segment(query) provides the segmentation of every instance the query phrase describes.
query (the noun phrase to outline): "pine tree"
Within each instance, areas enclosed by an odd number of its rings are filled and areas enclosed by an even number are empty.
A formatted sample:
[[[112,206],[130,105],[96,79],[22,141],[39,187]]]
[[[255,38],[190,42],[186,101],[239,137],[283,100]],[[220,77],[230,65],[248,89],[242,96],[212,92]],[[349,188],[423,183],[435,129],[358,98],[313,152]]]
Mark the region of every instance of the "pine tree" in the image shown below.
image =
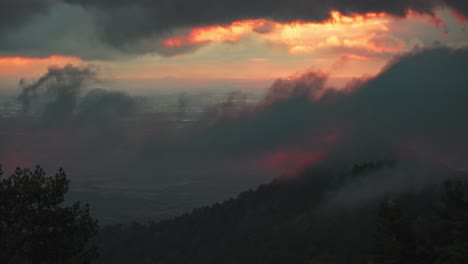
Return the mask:
[[[82,264],[91,262],[97,255],[97,249],[88,242],[96,235],[98,227],[97,221],[90,216],[88,205],[82,206],[77,202],[70,206],[64,204],[65,194],[68,190],[69,181],[65,173],[61,168],[55,176],[47,176],[43,169],[38,167],[33,171],[26,169],[17,169],[15,173],[9,177],[4,177],[0,166],[0,263],[13,263],[17,264],[28,263],[78,263]]]

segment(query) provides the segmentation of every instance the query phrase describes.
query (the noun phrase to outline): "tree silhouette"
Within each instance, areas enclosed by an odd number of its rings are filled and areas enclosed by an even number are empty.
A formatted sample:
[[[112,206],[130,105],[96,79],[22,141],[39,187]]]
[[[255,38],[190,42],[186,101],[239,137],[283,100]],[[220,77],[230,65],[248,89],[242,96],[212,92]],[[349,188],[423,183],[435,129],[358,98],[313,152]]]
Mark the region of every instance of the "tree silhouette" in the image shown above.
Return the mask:
[[[445,192],[442,200],[444,205],[437,212],[439,219],[439,230],[436,243],[438,250],[438,257],[435,263],[448,264],[468,263],[468,202],[466,196],[466,184],[462,181],[447,181],[445,184]]]
[[[0,166],[0,263],[90,263],[97,255],[96,247],[91,246],[90,240],[96,235],[98,228],[97,221],[90,216],[88,205],[81,206],[79,201],[70,206],[64,206],[65,194],[68,190],[69,183],[65,171],[61,169],[53,176],[47,176],[44,170],[38,166],[34,171],[17,168],[14,174],[9,177],[4,177]]]
[[[374,263],[389,264],[414,263],[414,258],[411,253],[413,244],[411,235],[412,233],[410,224],[404,220],[401,208],[394,202],[390,200],[381,204],[378,214],[377,231],[375,234],[375,247],[372,253],[372,258]]]
[[[401,209],[395,203],[391,202],[385,203],[380,206],[377,225],[378,229],[375,235],[375,248],[372,254],[374,263],[412,263],[457,264],[468,263],[468,209],[467,190],[466,183],[460,180],[452,180],[445,183],[441,206],[435,212],[435,218],[429,215],[425,218],[420,217],[408,219],[411,221],[403,221]],[[414,232],[416,226],[419,232]]]

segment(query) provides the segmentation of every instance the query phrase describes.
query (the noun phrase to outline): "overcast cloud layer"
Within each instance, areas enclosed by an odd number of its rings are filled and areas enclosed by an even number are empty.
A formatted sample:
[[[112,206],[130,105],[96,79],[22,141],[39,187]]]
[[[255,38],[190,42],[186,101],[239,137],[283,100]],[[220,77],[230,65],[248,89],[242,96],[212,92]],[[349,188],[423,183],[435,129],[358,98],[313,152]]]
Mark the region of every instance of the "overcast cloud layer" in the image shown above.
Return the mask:
[[[137,54],[154,52],[164,55],[172,55],[196,49],[196,46],[182,47],[178,50],[168,50],[161,46],[160,39],[192,27],[224,24],[243,19],[253,19],[262,18],[285,22],[301,20],[306,21],[323,21],[329,18],[331,10],[337,10],[345,14],[373,12],[385,12],[398,17],[403,17],[408,9],[427,14],[433,14],[433,10],[438,7],[449,7],[468,18],[468,4],[462,0],[419,0],[375,1],[367,0],[349,1],[345,0],[335,1],[314,1],[297,0],[287,1],[241,0],[237,1],[225,0],[216,1],[204,0],[193,1],[183,0],[158,0],[154,1],[142,0],[30,0],[5,0],[0,3],[0,54],[10,54],[21,50],[22,55],[45,56],[54,53],[80,56],[86,58],[106,58],[121,54]],[[29,48],[30,43],[39,43],[33,48]],[[43,39],[54,40],[48,42]]]

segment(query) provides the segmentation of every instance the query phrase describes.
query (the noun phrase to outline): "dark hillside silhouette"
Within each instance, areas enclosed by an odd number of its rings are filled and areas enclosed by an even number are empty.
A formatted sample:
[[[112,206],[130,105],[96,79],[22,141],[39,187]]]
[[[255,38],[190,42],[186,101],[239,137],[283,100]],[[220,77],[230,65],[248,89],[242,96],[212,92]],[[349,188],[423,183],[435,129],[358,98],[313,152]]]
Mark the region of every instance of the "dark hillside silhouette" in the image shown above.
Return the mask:
[[[370,197],[366,203],[349,204],[345,207],[327,202],[334,192],[350,182],[372,180],[387,171],[395,170],[399,165],[394,162],[377,162],[357,164],[347,172],[337,173],[332,170],[310,170],[294,179],[277,179],[256,189],[242,193],[236,198],[195,210],[174,219],[155,223],[109,226],[102,229],[100,235],[100,256],[98,263],[282,263],[453,263],[464,263],[460,257],[465,256],[467,227],[465,201],[461,197],[466,191],[456,182],[467,175],[448,170],[441,174],[434,184],[404,192],[396,192],[377,197]],[[445,180],[449,188],[442,188]]]

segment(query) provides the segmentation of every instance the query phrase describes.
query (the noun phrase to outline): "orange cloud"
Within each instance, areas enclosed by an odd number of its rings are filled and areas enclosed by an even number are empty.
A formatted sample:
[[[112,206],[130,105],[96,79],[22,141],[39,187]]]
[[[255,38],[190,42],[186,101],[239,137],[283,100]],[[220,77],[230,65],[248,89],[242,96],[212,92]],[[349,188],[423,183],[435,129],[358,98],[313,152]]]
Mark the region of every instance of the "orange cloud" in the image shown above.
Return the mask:
[[[229,25],[225,26],[217,25],[204,27],[200,27],[192,29],[189,33],[185,35],[177,36],[165,39],[162,43],[164,47],[169,48],[178,48],[184,46],[202,44],[212,42],[235,42],[239,41],[241,37],[257,28],[259,28],[268,23],[266,20],[260,19],[255,20],[246,20],[238,21],[234,22]]]
[[[187,33],[162,40],[162,46],[169,50],[177,51],[176,48],[212,43],[237,43],[247,36],[253,36],[261,39],[276,46],[284,47],[290,54],[305,54],[319,51],[324,52],[328,51],[332,52],[337,49],[348,49],[347,54],[353,54],[353,51],[360,51],[357,55],[364,53],[373,54],[403,52],[408,46],[401,40],[392,35],[391,26],[398,19],[415,21],[432,25],[447,32],[448,28],[446,22],[436,15],[421,14],[415,11],[408,10],[405,18],[396,18],[386,13],[373,13],[349,15],[345,15],[337,11],[330,12],[330,18],[323,22],[309,22],[299,21],[283,23],[265,19],[256,19],[236,21],[228,25],[216,25],[193,28]],[[461,23],[465,23],[467,19],[457,14],[456,18]]]
[[[337,11],[331,11],[329,19],[323,22],[312,22],[298,21],[285,23],[264,19],[241,20],[225,25],[216,25],[192,28],[185,34],[181,34],[162,40],[162,46],[167,49],[169,54],[178,54],[194,50],[187,47],[195,47],[212,43],[239,43],[245,45],[264,45],[263,53],[257,56],[270,60],[257,59],[256,54],[249,58],[241,58],[246,62],[235,71],[250,76],[252,71],[256,71],[258,76],[263,76],[269,72],[283,72],[280,74],[289,74],[307,67],[316,67],[320,69],[330,69],[330,76],[344,78],[376,74],[390,57],[409,50],[415,46],[415,42],[421,42],[417,36],[413,37],[408,31],[409,26],[425,26],[446,31],[446,25],[440,15],[423,15],[414,11],[408,10],[405,18],[397,17],[384,13],[373,13],[349,15],[345,15]],[[209,71],[211,75],[222,72],[226,75],[233,75],[228,71],[233,67],[216,65]],[[294,63],[290,60],[287,69],[281,59],[286,56],[295,57]],[[340,61],[336,63],[336,58],[346,58]],[[269,69],[261,72],[259,64],[264,69]],[[209,67],[204,64],[203,68]]]
[[[125,76],[152,78],[170,75],[190,79],[245,78],[266,79],[283,78],[293,73],[301,72],[305,69],[326,71],[333,80],[333,86],[342,87],[346,79],[363,76],[368,77],[377,74],[390,58],[399,53],[405,52],[415,47],[423,47],[442,37],[447,37],[447,43],[452,35],[441,36],[441,28],[444,29],[445,23],[441,18],[448,19],[449,12],[437,12],[433,15],[425,15],[409,10],[405,18],[395,17],[385,13],[374,13],[347,15],[334,11],[330,13],[329,19],[324,22],[311,22],[299,21],[283,23],[265,19],[242,20],[224,25],[215,25],[186,29],[185,33],[173,35],[156,44],[173,57],[162,60],[153,60],[149,55],[144,61],[144,67],[135,67],[133,73],[125,72]],[[236,43],[239,45],[210,45],[210,43]],[[195,51],[198,53],[189,56],[176,56]],[[202,45],[203,49],[197,50]]]
[[[288,23],[281,23],[263,19],[245,20],[237,21],[225,26],[219,25],[194,28],[187,34],[168,38],[162,41],[163,46],[169,49],[174,48],[179,48],[183,46],[198,45],[212,42],[223,43],[232,43],[237,42],[249,34],[253,34],[269,42],[285,45],[290,53],[308,53],[323,47],[336,47],[341,46],[351,48],[368,48],[373,52],[379,52],[378,47],[368,45],[369,40],[372,36],[371,32],[387,32],[389,28],[384,25],[394,18],[384,13],[371,13],[360,15],[346,16],[337,11],[332,11],[330,15],[330,19],[322,23],[307,22],[299,21]]]

